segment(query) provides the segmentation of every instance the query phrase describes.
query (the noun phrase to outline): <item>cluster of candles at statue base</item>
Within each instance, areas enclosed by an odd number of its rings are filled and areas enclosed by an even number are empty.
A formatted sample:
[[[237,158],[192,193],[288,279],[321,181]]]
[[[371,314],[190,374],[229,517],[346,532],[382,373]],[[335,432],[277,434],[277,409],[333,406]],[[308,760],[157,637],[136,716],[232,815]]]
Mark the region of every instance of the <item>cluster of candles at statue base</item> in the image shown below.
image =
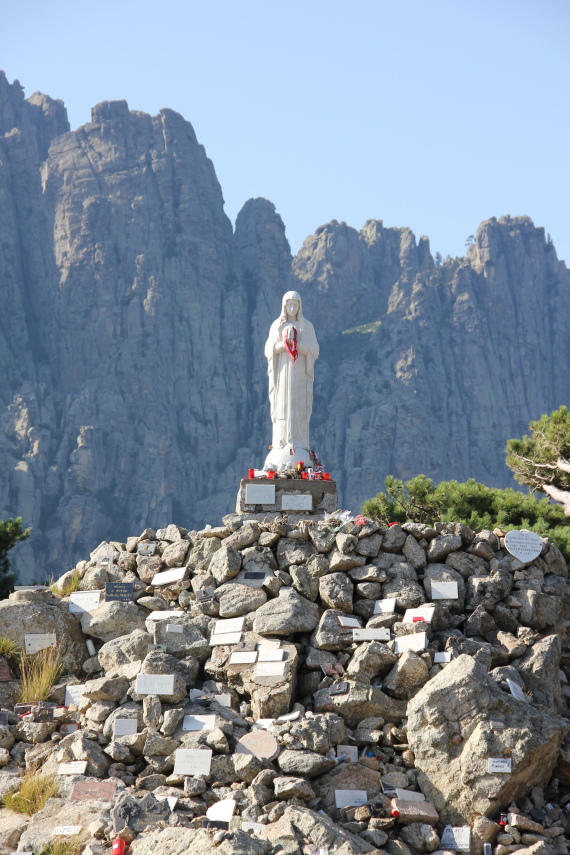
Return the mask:
[[[262,470],[248,469],[248,479],[262,478],[266,478],[271,480],[277,477],[294,478],[305,480],[321,480],[330,481],[330,473],[322,471],[316,470],[310,467],[306,468],[304,462],[299,462],[294,469],[290,469],[283,472],[278,472],[272,469],[266,470]]]

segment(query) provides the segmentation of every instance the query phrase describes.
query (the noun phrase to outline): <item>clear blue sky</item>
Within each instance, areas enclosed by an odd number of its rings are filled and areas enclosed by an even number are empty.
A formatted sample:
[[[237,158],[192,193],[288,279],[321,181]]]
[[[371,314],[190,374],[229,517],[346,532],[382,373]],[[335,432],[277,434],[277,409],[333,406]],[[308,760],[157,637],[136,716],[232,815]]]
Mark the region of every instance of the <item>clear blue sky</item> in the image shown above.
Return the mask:
[[[89,120],[91,106],[103,100],[126,99],[130,108],[152,113],[169,106],[190,120],[214,163],[232,221],[247,198],[260,195],[272,200],[283,217],[294,252],[316,227],[336,217],[359,229],[367,218],[383,219],[386,226],[407,226],[431,238],[432,253],[463,255],[465,239],[489,216],[526,214],[551,234],[560,257],[570,263],[570,113],[570,4],[565,0],[389,0],[178,0],[100,0],[96,4],[69,0],[0,0],[0,64],[10,80],[19,79],[28,96],[38,89],[65,102],[73,129]]]

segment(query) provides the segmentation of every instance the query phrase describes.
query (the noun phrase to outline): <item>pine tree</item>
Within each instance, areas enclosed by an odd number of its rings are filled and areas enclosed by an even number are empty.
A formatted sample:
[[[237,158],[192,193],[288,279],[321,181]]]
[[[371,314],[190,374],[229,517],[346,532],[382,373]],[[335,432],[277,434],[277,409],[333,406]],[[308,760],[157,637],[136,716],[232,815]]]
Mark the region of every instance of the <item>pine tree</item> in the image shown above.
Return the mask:
[[[20,517],[18,518],[11,518],[4,521],[0,520],[0,599],[6,598],[12,589],[15,581],[15,574],[10,571],[10,566],[8,556],[8,552],[19,542],[28,538],[31,532],[31,528],[22,529],[22,521]]]

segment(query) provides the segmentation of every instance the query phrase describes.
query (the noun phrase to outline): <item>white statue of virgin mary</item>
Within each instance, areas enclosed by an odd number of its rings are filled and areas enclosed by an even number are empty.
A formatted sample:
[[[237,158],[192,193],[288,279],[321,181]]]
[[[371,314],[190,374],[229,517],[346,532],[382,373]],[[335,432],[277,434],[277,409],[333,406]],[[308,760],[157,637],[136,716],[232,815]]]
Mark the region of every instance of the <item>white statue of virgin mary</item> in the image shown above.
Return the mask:
[[[281,314],[271,326],[265,349],[265,355],[268,361],[269,391],[273,429],[272,449],[266,459],[264,468],[279,470],[303,461],[307,467],[311,465],[309,434],[309,423],[312,410],[314,369],[314,363],[320,353],[313,326],[303,315],[301,297],[296,291],[289,291],[283,296]]]

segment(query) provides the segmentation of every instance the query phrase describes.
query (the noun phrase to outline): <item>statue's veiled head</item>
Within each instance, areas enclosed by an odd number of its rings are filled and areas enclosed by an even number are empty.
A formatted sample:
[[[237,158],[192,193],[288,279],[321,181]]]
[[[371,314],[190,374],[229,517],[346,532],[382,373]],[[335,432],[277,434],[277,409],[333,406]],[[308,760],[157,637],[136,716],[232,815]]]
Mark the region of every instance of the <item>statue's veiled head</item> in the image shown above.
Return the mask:
[[[301,298],[299,293],[295,291],[288,291],[283,296],[282,301],[281,320],[302,320],[303,316]]]

